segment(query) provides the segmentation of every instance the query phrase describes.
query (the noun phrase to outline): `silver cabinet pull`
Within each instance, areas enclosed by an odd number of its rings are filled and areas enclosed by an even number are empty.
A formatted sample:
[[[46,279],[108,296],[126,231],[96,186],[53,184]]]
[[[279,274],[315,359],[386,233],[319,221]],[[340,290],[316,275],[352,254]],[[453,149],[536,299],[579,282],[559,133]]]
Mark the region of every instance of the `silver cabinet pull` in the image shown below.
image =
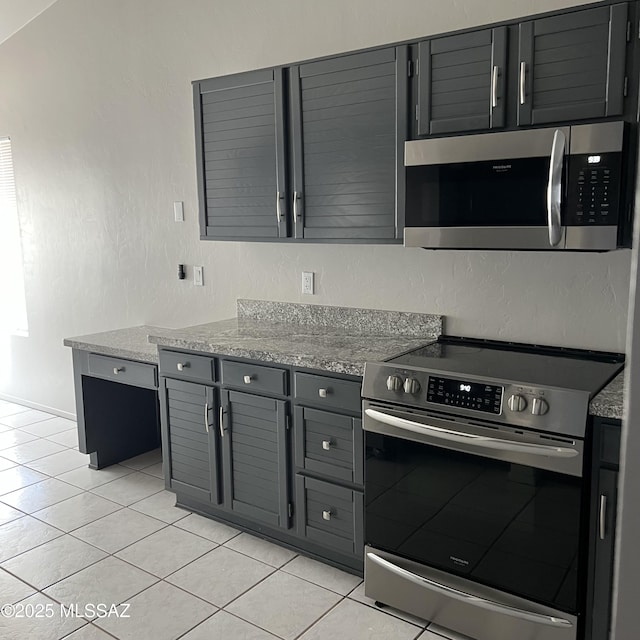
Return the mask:
[[[322,513],[322,517],[323,519],[328,521],[331,520],[332,513],[331,510],[323,510]]]
[[[318,391],[319,397],[324,398],[326,398],[329,392],[329,390],[325,388],[320,388]]]
[[[492,70],[491,93],[491,107],[496,109],[497,105],[497,90],[499,71],[499,66],[495,65]]]
[[[125,367],[114,367],[113,369],[113,373],[116,375],[120,373],[125,371]]]
[[[294,191],[293,194],[293,215],[295,221],[299,218],[298,206],[297,201],[300,196],[299,192]]]
[[[209,433],[209,427],[208,412],[209,408],[208,406],[208,402],[205,402],[204,411],[204,420],[206,432]]]
[[[520,104],[524,106],[526,99],[526,62],[522,61],[520,64]]]
[[[221,438],[224,438],[224,409],[221,405],[219,411],[219,429]]]
[[[323,450],[329,451],[330,450],[332,445],[332,441],[330,440],[323,440],[322,442],[322,446]]]
[[[372,552],[367,552],[366,556],[369,561],[390,572],[424,588],[437,593],[444,594],[451,598],[485,610],[497,612],[509,616],[544,625],[568,629],[573,627],[573,623],[566,619],[525,610],[476,596],[413,573],[392,563]]]
[[[176,366],[178,371],[183,371],[185,368],[189,368],[190,364],[189,362],[183,362],[185,363],[179,362],[178,362]]]
[[[599,516],[599,536],[600,540],[605,540],[606,536],[606,514],[607,500],[607,496],[603,494],[600,495]]]
[[[281,200],[283,196],[282,192],[278,191],[277,190],[277,194],[276,211],[278,224],[282,218],[281,204]]]
[[[244,383],[246,384],[250,384],[253,378],[251,375],[244,375],[243,378]]]
[[[562,176],[566,138],[563,130],[557,129],[554,134],[550,159],[549,174],[547,189],[547,206],[549,241],[550,245],[556,247],[562,238],[561,217],[562,187]]]

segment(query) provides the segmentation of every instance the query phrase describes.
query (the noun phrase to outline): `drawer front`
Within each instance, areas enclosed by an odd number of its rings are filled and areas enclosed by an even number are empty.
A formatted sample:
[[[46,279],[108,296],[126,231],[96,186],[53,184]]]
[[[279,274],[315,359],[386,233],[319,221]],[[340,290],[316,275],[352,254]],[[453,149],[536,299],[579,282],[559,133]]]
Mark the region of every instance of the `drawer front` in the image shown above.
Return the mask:
[[[296,490],[299,509],[299,529],[306,538],[327,547],[346,554],[360,556],[362,552],[363,540],[363,493],[296,474]]]
[[[295,372],[295,397],[299,400],[313,403],[320,406],[346,410],[353,412],[361,412],[361,384],[357,382],[311,374]]]
[[[287,371],[273,367],[269,367],[247,363],[223,360],[221,364],[221,371],[222,383],[226,386],[231,386],[241,388],[247,391],[258,391],[271,393],[279,395],[287,395]]]
[[[156,388],[157,382],[156,366],[152,364],[148,364],[90,353],[88,356],[88,370],[91,375],[131,385]]]
[[[200,380],[204,382],[214,382],[214,358],[206,356],[161,350],[159,354],[160,371],[161,375],[192,380]]]
[[[360,419],[305,407],[297,406],[295,410],[295,460],[298,467],[307,471],[327,476],[333,479],[360,484],[363,484],[363,453],[361,423]]]

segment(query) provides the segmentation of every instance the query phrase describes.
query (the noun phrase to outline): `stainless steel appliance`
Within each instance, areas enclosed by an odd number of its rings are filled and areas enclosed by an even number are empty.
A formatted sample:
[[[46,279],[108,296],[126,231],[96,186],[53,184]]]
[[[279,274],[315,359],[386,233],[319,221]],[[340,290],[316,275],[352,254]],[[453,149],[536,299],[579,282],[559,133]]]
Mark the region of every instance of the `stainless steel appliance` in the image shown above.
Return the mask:
[[[365,595],[478,640],[575,640],[582,637],[586,597],[586,531],[589,516],[587,415],[589,400],[623,368],[623,357],[618,355],[445,337],[436,342],[383,363],[367,363],[363,383],[363,423],[365,434]]]
[[[604,251],[629,244],[631,206],[626,177],[634,172],[627,124],[619,121],[604,123],[415,140],[405,143],[406,189],[406,212],[404,244],[411,247],[469,249],[578,250]]]

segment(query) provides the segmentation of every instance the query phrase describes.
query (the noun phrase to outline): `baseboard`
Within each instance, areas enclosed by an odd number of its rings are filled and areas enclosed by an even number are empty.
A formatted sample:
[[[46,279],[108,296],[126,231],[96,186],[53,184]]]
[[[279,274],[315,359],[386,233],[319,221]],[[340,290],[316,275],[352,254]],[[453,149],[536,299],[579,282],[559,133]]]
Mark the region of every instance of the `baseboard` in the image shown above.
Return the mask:
[[[13,396],[0,393],[0,399],[22,405],[30,408],[42,411],[71,420],[76,421],[77,417],[75,413],[66,412],[43,404],[37,403]]]

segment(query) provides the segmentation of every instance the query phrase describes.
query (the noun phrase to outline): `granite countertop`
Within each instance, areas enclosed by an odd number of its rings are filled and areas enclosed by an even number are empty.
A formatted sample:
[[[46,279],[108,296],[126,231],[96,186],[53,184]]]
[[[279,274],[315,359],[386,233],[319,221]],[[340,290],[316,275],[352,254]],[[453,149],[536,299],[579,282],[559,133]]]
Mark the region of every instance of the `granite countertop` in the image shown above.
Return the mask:
[[[442,316],[426,314],[260,301],[238,300],[238,317],[171,331],[149,332],[149,341],[160,346],[198,351],[361,376],[366,361],[381,361],[403,352],[420,346],[436,338],[442,332]]]
[[[148,325],[65,339],[63,344],[74,348],[112,356],[148,362],[158,362],[157,345],[303,367],[359,376],[363,374],[365,362],[385,360],[405,351],[421,346],[442,334],[443,317],[438,315],[329,306],[247,300],[238,300],[236,318],[176,329],[167,329]]]
[[[594,416],[616,419],[622,419],[623,415],[624,372],[624,371],[616,376],[591,402],[589,408],[589,413]]]

